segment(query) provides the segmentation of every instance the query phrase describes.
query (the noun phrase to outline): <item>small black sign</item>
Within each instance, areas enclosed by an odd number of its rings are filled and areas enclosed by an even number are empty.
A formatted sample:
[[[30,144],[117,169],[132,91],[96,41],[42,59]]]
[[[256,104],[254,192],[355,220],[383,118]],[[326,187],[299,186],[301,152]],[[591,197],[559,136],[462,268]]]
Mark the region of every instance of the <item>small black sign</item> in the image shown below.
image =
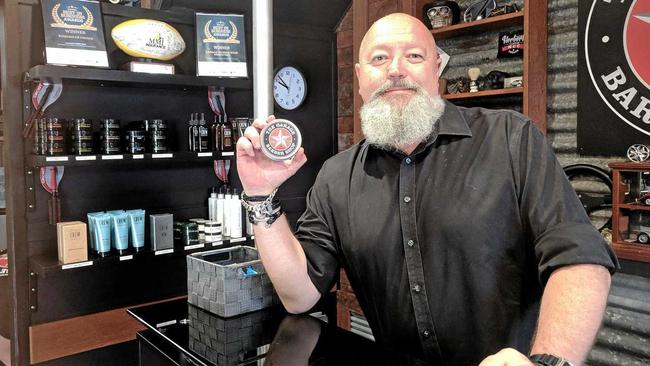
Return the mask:
[[[243,77],[247,77],[246,49],[245,40],[244,16],[239,14],[218,14],[196,13],[197,76]]]
[[[41,0],[42,5],[46,52],[46,63],[54,64],[105,67],[109,67],[105,43],[100,4],[96,1],[82,0]]]

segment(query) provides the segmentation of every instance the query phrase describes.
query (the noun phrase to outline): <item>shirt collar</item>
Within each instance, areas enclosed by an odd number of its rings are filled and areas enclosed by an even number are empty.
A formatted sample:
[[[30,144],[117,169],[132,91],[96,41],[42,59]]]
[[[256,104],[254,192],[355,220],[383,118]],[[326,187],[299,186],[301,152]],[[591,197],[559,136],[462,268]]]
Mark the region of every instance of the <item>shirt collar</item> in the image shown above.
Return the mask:
[[[460,112],[459,108],[445,99],[445,111],[436,124],[431,136],[427,141],[425,145],[428,146],[434,142],[439,135],[464,136],[471,137],[472,133],[464,117]]]

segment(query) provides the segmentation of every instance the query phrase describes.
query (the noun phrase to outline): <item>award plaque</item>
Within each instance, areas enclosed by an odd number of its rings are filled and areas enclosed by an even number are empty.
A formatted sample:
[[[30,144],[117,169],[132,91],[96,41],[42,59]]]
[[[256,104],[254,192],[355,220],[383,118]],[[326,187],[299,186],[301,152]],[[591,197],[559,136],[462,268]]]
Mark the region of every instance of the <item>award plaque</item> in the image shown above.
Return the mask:
[[[246,49],[244,27],[244,16],[237,14],[218,14],[196,13],[197,65],[197,76],[242,77],[247,77]]]
[[[98,1],[82,0],[41,0],[43,15],[46,57],[46,63],[54,64],[105,67],[109,67],[103,30],[101,9]]]

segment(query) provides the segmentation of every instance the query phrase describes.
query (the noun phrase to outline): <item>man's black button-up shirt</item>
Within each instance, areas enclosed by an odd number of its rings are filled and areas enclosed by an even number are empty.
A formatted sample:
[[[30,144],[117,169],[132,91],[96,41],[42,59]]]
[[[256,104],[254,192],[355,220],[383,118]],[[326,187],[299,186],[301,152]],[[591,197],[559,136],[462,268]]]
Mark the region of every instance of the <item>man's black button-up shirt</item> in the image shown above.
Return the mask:
[[[505,347],[513,347],[527,353],[534,329],[542,290],[551,272],[561,266],[583,263],[601,264],[613,271],[616,260],[608,246],[591,224],[546,140],[526,117],[515,112],[460,108],[446,102],[446,109],[431,137],[409,156],[380,149],[363,142],[329,159],[322,168],[307,198],[307,208],[298,222],[296,236],[305,250],[310,278],[321,294],[327,292],[336,280],[340,266],[344,268],[378,342],[401,351],[422,355],[438,365],[476,365],[485,357]]]

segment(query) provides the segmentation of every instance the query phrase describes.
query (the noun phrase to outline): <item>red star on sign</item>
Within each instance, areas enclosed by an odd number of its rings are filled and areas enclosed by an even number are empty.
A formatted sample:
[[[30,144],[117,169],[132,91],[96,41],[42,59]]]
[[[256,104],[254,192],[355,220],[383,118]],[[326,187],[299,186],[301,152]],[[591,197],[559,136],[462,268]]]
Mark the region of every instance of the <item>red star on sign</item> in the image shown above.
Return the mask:
[[[273,149],[280,151],[286,150],[293,143],[293,139],[289,131],[285,128],[277,128],[272,131],[269,137],[270,144]]]
[[[638,1],[633,4],[633,8],[627,20],[626,31],[624,38],[628,62],[639,78],[644,84],[650,88],[650,67],[648,61],[650,58],[650,50],[647,46],[647,40],[650,29],[650,1]]]

